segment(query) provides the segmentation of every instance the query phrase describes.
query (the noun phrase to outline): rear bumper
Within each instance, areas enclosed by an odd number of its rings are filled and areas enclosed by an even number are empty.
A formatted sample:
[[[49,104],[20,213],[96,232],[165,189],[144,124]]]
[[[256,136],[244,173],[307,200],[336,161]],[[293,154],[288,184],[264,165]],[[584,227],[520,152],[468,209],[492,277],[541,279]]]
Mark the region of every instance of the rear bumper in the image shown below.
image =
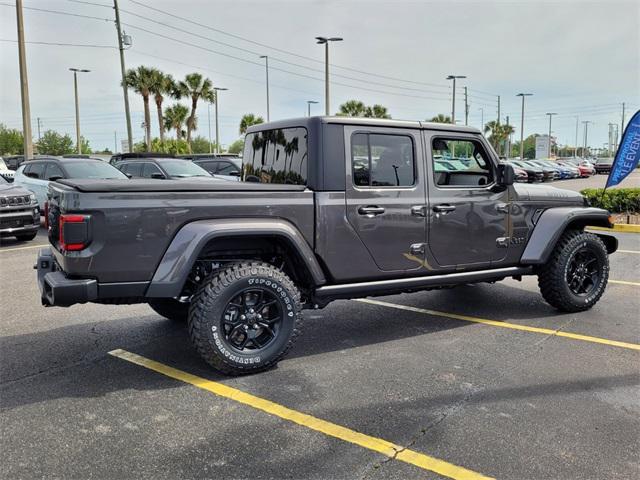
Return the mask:
[[[49,248],[44,248],[39,251],[36,267],[37,271],[38,284],[40,291],[42,304],[46,306],[70,306],[77,303],[85,303],[98,299],[98,284],[96,280],[92,279],[74,279],[68,278],[64,272],[57,270],[54,258]]]

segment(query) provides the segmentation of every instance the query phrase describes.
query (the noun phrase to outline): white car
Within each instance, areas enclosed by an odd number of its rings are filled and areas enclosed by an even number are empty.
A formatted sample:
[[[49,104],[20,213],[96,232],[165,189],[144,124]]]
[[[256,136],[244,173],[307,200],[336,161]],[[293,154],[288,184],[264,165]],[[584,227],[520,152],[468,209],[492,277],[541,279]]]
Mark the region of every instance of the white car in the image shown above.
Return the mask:
[[[14,176],[14,172],[8,168],[3,158],[1,156],[0,158],[0,174],[3,178],[9,182],[13,182]]]
[[[126,175],[116,168],[105,162],[95,159],[64,158],[46,157],[24,162],[15,173],[14,184],[20,185],[34,193],[41,211],[44,212],[44,204],[47,199],[49,182],[69,178],[106,179],[129,179]]]

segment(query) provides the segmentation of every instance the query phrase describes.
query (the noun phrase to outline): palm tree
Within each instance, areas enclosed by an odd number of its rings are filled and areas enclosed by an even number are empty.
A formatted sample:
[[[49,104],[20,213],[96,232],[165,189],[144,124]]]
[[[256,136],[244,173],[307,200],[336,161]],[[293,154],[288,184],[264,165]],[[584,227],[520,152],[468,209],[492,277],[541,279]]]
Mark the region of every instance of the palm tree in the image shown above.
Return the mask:
[[[340,105],[339,110],[337,114],[339,116],[358,117],[362,117],[366,116],[367,108],[363,102],[356,100],[350,100]]]
[[[145,141],[147,150],[149,150],[151,137],[150,126],[149,97],[151,93],[150,87],[153,83],[153,69],[144,66],[140,66],[135,69],[131,69],[126,72],[124,82],[126,86],[142,96],[144,104]]]
[[[197,104],[200,98],[211,103],[215,103],[215,91],[211,80],[198,73],[191,73],[186,75],[184,80],[179,82],[175,90],[175,94],[176,98],[187,97],[191,99],[191,110],[186,122],[187,128],[187,141],[189,148],[189,152],[191,152],[191,132],[197,128],[196,115]]]
[[[160,141],[164,143],[164,121],[162,107],[163,100],[165,95],[172,95],[176,89],[176,85],[174,79],[170,74],[166,74],[156,69],[152,69],[151,74],[151,80],[150,91],[154,96],[155,103],[156,103],[160,136]]]
[[[239,130],[240,135],[244,135],[249,127],[255,125],[264,123],[264,119],[251,113],[243,115],[241,119]]]
[[[365,117],[375,118],[390,119],[391,115],[388,112],[387,108],[376,103],[373,107],[368,107],[366,112]]]
[[[491,132],[490,136],[488,137],[489,141],[500,155],[501,151],[500,147],[514,131],[514,129],[511,125],[501,124],[497,121],[493,120],[485,124],[484,131],[485,134]]]
[[[451,119],[452,118],[448,116],[443,114],[437,114],[439,115],[433,117],[429,120],[428,121],[435,123],[452,123]]]
[[[163,122],[164,126],[167,131],[172,130],[176,130],[176,139],[179,140],[183,137],[183,127],[187,119],[189,111],[186,106],[177,103],[169,107],[165,110]]]

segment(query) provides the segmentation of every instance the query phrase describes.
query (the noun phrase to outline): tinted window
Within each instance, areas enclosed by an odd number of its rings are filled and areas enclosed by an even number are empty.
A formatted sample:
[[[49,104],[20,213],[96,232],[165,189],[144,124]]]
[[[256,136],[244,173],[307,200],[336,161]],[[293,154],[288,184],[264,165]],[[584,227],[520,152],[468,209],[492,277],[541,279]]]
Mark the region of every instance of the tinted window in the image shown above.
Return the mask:
[[[436,184],[440,186],[479,186],[491,184],[493,180],[493,174],[490,161],[484,149],[480,143],[472,140],[468,140],[441,138],[434,138],[432,142],[432,152],[433,168]]]
[[[97,161],[71,160],[64,163],[65,170],[69,173],[69,178],[106,179],[125,179],[128,177],[116,168],[105,162]]]
[[[218,167],[217,162],[213,161],[203,161],[205,162],[200,161],[202,162],[197,162],[197,165],[204,169],[211,174],[215,174]]]
[[[241,168],[238,166],[230,162],[224,161],[222,162],[218,162],[218,169],[217,174],[222,175],[229,175],[233,172],[240,172]]]
[[[169,176],[176,177],[210,176],[208,172],[194,163],[188,160],[177,159],[175,160],[165,160],[159,161],[159,163]]]
[[[133,163],[129,163],[121,164],[118,167],[122,172],[133,177],[140,177],[141,175],[142,164],[138,162]]]
[[[412,138],[404,135],[394,135],[359,133],[352,136],[351,144],[353,177],[354,184],[358,186],[386,187],[411,186],[415,184],[415,158]]]
[[[149,162],[145,162],[144,164],[143,162],[142,173],[142,177],[147,178],[152,178],[153,173],[154,174],[158,174],[163,176],[164,178],[164,175],[160,169],[154,164]]]
[[[34,178],[43,179],[44,177],[45,164],[43,163],[32,163],[28,171],[29,177]]]
[[[266,183],[306,185],[308,172],[307,133],[305,128],[299,127],[260,131],[246,135],[242,167],[244,180]]]
[[[64,174],[62,170],[57,164],[53,163],[49,163],[46,168],[45,175],[45,179],[49,180],[53,177],[55,177],[64,178]]]

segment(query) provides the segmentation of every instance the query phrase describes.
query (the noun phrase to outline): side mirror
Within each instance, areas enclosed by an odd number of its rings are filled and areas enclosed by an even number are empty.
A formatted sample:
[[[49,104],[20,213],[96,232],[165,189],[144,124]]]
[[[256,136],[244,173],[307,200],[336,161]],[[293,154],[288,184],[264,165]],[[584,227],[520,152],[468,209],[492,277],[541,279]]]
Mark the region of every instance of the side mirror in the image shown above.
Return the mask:
[[[64,178],[60,175],[53,175],[48,178],[48,181],[56,181]]]
[[[508,186],[513,184],[515,180],[515,172],[512,165],[508,164],[500,164],[498,168],[498,181],[497,183],[503,186]]]
[[[167,178],[161,173],[159,173],[155,172],[157,173],[152,173],[151,178],[154,179],[163,179]]]
[[[229,172],[228,175],[233,176],[239,177],[241,174],[241,172],[236,170]]]

